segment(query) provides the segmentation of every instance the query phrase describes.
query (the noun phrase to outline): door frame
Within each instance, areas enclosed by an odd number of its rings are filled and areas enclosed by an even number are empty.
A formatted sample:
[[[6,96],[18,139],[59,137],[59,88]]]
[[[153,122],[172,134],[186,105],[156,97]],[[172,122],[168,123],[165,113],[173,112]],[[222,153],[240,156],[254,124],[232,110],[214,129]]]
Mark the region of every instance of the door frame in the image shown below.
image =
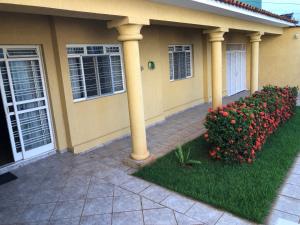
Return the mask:
[[[247,90],[247,44],[245,43],[226,43],[226,73],[227,91],[227,95],[230,96],[238,93],[242,91]],[[243,53],[244,53],[244,57],[241,57],[241,64],[244,63],[244,69],[243,67],[244,72],[244,76],[240,77],[243,81],[243,89],[233,93],[231,86],[231,78],[232,74],[228,73],[228,59],[227,57],[228,53],[233,52],[233,51],[237,51]],[[242,46],[241,50],[228,50],[228,46],[231,45]]]
[[[21,57],[8,59],[5,53],[4,58],[0,60],[5,62],[9,84],[11,92],[12,104],[7,103],[6,95],[4,87],[3,79],[0,70],[0,82],[1,94],[2,99],[6,117],[10,139],[14,160],[15,162],[32,158],[45,154],[52,151],[56,151],[56,142],[52,117],[52,108],[49,99],[47,82],[46,75],[44,67],[43,59],[40,45],[0,45],[0,48],[6,49],[11,48],[35,48],[37,51],[37,57]],[[38,64],[40,68],[40,72],[43,90],[45,95],[43,99],[45,102],[45,107],[36,107],[36,109],[45,108],[48,113],[47,117],[50,135],[52,143],[39,147],[33,150],[29,150],[28,152],[25,151],[22,133],[19,120],[17,107],[15,99],[9,64],[10,61],[18,61],[23,60],[38,60]],[[12,123],[10,117],[9,106],[13,106],[14,110],[13,115],[15,115],[19,136],[22,151],[17,154],[15,141],[13,136]],[[53,146],[51,150],[38,153],[43,147],[52,145]],[[22,113],[26,112],[26,109]],[[23,102],[26,103],[26,101]]]

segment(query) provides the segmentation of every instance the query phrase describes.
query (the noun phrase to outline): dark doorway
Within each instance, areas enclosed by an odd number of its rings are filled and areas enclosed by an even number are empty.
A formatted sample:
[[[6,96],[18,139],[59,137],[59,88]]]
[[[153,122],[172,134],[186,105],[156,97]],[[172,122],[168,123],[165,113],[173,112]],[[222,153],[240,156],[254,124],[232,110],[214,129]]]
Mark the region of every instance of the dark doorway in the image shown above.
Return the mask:
[[[1,90],[0,93],[0,166],[13,162],[12,148],[11,146],[9,134],[7,124],[5,112],[3,105],[1,94]]]

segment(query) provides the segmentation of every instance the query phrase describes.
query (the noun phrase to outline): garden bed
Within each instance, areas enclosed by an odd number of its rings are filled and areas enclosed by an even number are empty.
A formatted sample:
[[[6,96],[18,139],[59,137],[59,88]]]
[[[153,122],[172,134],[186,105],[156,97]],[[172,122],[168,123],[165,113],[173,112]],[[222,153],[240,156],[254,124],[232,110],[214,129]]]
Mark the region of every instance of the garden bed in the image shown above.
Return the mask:
[[[192,168],[180,167],[176,158],[174,151],[159,159],[153,164],[143,168],[134,175],[200,201],[207,203],[258,223],[263,223],[277,195],[278,190],[283,182],[296,157],[300,151],[300,107],[297,107],[295,116],[294,116],[269,137],[268,141],[264,145],[262,151],[257,153],[257,161],[253,164],[229,164],[219,161],[215,161],[209,158],[208,153],[210,147],[202,136],[184,145],[184,149],[191,148],[191,159],[200,160],[202,164],[193,166]]]

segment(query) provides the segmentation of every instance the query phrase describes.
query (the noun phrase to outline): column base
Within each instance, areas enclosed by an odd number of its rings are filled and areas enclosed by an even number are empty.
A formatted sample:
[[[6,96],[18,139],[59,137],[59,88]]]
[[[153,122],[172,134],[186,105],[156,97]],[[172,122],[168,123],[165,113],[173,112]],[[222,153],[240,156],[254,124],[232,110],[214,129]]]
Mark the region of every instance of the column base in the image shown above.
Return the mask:
[[[142,160],[136,160],[130,157],[127,158],[123,160],[123,162],[125,165],[135,169],[138,169],[150,164],[154,162],[157,158],[154,156],[156,155],[150,154],[146,159]]]

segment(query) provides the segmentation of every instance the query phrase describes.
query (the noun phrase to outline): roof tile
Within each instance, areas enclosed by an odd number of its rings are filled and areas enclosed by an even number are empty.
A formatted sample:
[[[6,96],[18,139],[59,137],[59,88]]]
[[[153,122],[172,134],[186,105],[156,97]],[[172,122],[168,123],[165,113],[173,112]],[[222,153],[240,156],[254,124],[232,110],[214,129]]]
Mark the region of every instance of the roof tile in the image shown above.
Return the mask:
[[[282,20],[292,23],[296,24],[299,22],[295,20],[288,17],[284,15],[279,15],[268,11],[263,9],[258,8],[246,3],[240,2],[242,1],[232,0],[214,0],[216,1],[224,3],[235,6],[239,8],[242,8],[251,11],[259,13],[265,15]]]

